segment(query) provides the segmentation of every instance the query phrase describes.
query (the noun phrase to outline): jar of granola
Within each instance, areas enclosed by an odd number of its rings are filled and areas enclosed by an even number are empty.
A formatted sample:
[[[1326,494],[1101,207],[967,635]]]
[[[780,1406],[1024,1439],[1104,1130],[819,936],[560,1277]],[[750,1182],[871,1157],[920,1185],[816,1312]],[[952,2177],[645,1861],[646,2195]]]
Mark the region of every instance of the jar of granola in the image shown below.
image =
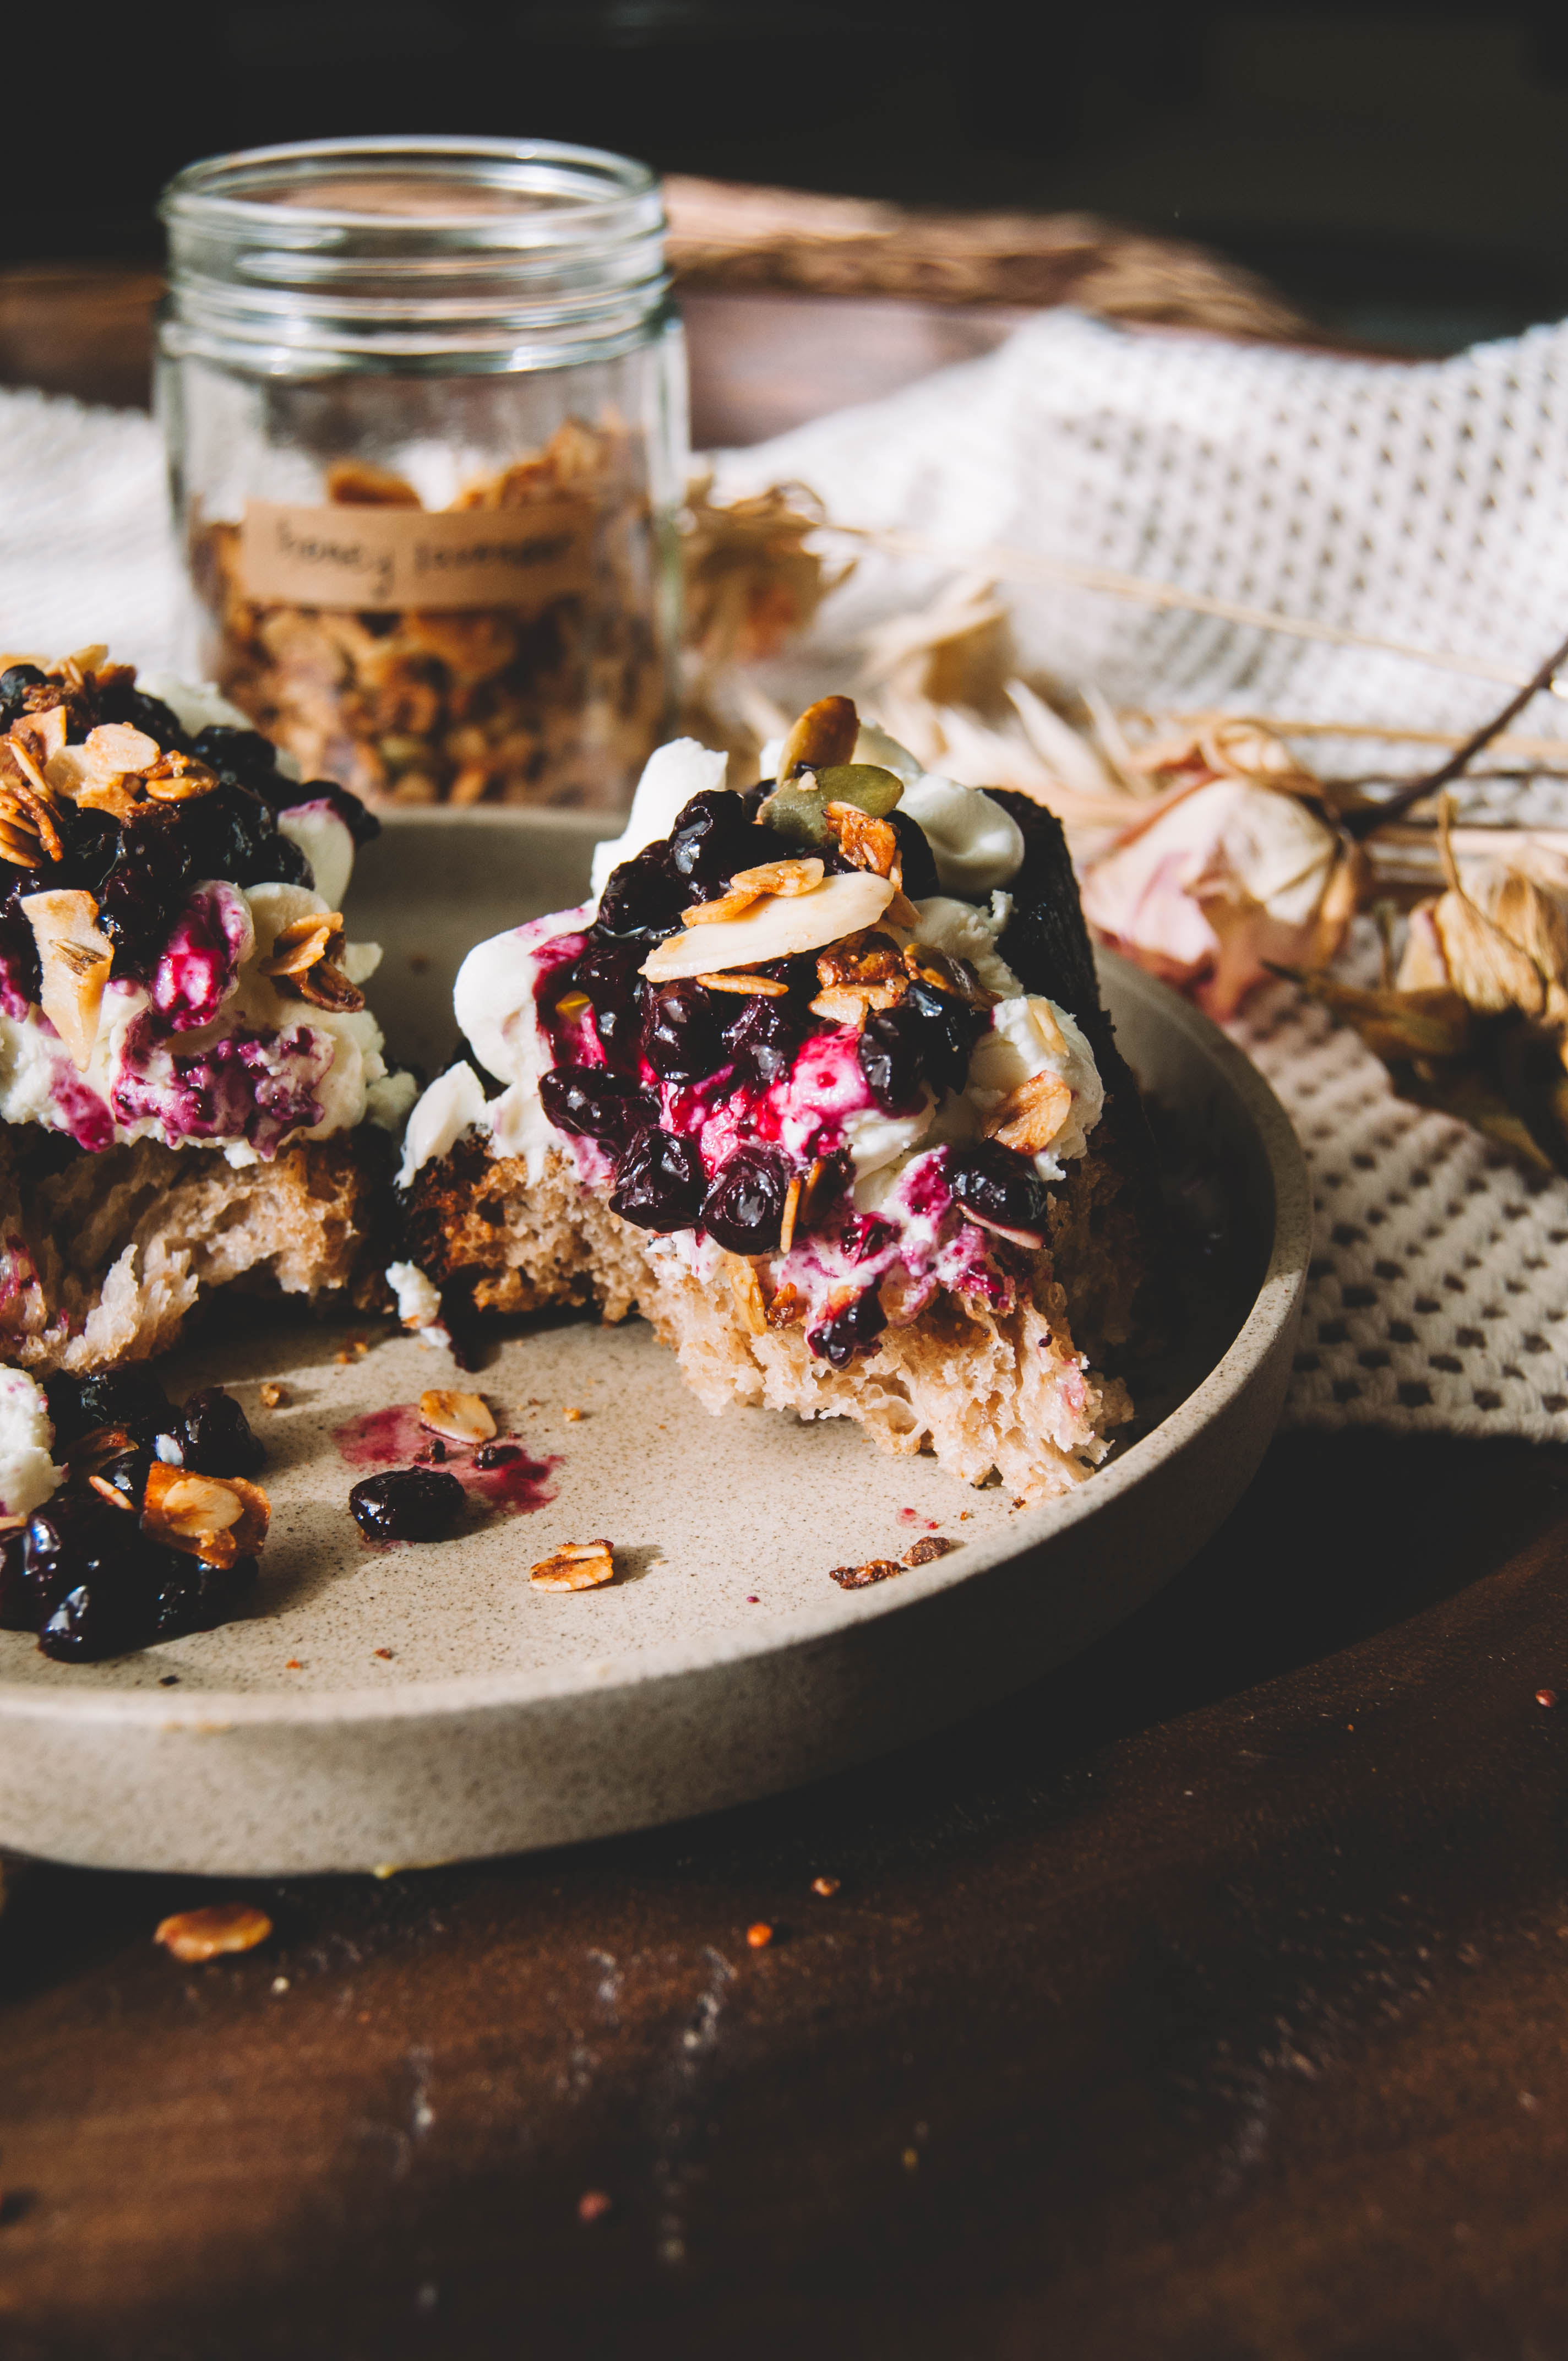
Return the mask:
[[[275,147],[211,159],[184,170],[164,192],[170,281],[159,328],[159,391],[176,511],[208,638],[204,663],[221,689],[304,766],[376,801],[622,806],[669,716],[679,605],[674,514],[685,487],[685,346],[668,298],[661,194],[646,168],[607,153],[536,141],[398,137]]]

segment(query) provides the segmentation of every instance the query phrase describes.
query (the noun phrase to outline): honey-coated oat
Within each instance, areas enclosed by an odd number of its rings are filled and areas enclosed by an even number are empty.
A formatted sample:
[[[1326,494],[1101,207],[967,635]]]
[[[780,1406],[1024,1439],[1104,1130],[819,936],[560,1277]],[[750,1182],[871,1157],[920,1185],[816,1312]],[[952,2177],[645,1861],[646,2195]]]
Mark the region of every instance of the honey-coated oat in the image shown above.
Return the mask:
[[[551,533],[575,538],[581,559],[580,578],[532,608],[355,610],[283,603],[248,594],[239,524],[192,516],[190,566],[212,626],[211,670],[220,687],[313,776],[333,777],[368,800],[417,805],[495,802],[614,808],[623,806],[667,716],[672,664],[661,615],[659,524],[637,461],[638,440],[624,429],[567,419],[539,452],[465,488],[451,508],[508,511],[510,528],[547,507]],[[344,509],[422,507],[415,489],[397,474],[352,462],[328,471],[326,500]]]

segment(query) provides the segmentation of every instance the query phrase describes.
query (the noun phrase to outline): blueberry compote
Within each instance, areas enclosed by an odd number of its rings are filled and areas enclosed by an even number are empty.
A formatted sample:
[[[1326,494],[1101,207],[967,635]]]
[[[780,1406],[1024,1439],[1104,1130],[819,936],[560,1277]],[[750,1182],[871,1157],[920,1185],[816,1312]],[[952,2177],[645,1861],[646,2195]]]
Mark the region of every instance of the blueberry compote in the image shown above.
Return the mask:
[[[215,724],[191,736],[165,703],[137,689],[124,669],[76,685],[48,677],[35,666],[16,664],[0,674],[0,732],[30,713],[65,707],[67,743],[79,743],[100,723],[129,723],[167,752],[192,756],[216,776],[209,791],[173,801],[147,800],[124,818],[60,798],[56,822],[61,854],[27,872],[7,865],[0,873],[0,1005],[14,1016],[37,1000],[39,983],[36,948],[20,902],[33,893],[62,889],[87,890],[97,899],[100,928],[115,945],[113,977],[148,983],[193,884],[220,878],[236,885],[312,882],[308,857],[278,826],[279,813],[302,804],[328,802],[360,845],[378,832],[378,823],[357,798],[332,782],[295,783],[279,769],[274,747],[258,732]]]
[[[68,1468],[67,1481],[53,1497],[0,1541],[0,1628],[38,1632],[43,1653],[63,1662],[94,1661],[219,1625],[239,1613],[257,1581],[257,1558],[241,1554],[226,1566],[204,1562],[143,1529],[142,1515],[149,1473],[159,1461],[219,1477],[253,1476],[265,1455],[239,1405],[220,1388],[205,1389],[178,1409],[146,1369],[131,1367],[81,1378],[56,1374],[44,1385],[55,1433],[54,1454]]]
[[[971,1051],[990,1020],[957,971],[949,991],[926,972],[906,974],[892,939],[880,933],[856,939],[892,978],[895,1005],[870,1011],[858,1038],[811,1006],[830,978],[812,952],[762,964],[764,990],[718,992],[693,980],[652,985],[639,972],[653,944],[681,930],[684,910],[723,895],[736,872],[799,854],[802,847],[755,818],[767,785],[744,795],[706,790],[685,804],[669,834],[613,871],[587,934],[564,938],[539,980],[536,1003],[555,1061],[540,1082],[541,1104],[553,1126],[598,1150],[614,1212],[650,1233],[706,1235],[732,1254],[762,1257],[795,1248],[806,1341],[813,1354],[839,1368],[874,1349],[887,1321],[880,1287],[898,1263],[895,1231],[856,1214],[842,1121],[858,1108],[902,1118],[965,1088]],[[929,1241],[943,1223],[958,1240],[929,1264],[948,1285],[985,1288],[988,1257],[1036,1241],[1044,1224],[1044,1191],[1027,1157],[986,1146],[970,1153],[935,1148],[926,1159],[931,1170],[902,1213]],[[905,889],[919,898],[938,892],[931,850],[915,821],[895,816]],[[825,1034],[845,1037],[837,1064],[831,1044],[811,1047]],[[831,846],[824,856],[829,871],[850,866]]]

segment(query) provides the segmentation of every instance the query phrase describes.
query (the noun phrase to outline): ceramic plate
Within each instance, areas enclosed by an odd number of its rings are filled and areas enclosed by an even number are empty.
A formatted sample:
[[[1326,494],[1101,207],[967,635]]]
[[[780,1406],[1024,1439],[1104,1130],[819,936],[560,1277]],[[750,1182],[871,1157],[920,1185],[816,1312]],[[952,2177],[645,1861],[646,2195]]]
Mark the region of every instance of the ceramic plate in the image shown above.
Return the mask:
[[[390,1415],[453,1375],[447,1356],[398,1336],[353,1351],[350,1329],[285,1315],[219,1316],[167,1371],[174,1396],[215,1379],[232,1387],[269,1444],[273,1526],[256,1609],[245,1621],[97,1666],[52,1664],[27,1635],[0,1633],[0,1844],[90,1865],[253,1874],[422,1865],[610,1833],[751,1798],[863,1759],[957,1718],[1065,1659],[1146,1600],[1215,1530],[1245,1488],[1275,1425],[1286,1385],[1310,1240],[1307,1176],[1287,1117],[1257,1073],[1206,1019],[1135,970],[1108,960],[1104,987],[1132,1065],[1231,1191],[1233,1253],[1207,1291],[1182,1360],[1145,1381],[1137,1436],[1071,1499],[1030,1510],[948,1477],[931,1460],[883,1458],[851,1423],[700,1409],[642,1322],[608,1330],[576,1319],[511,1335],[472,1378],[526,1445],[527,1469],[456,1537],[434,1546],[369,1549],[345,1506]],[[395,1050],[434,1071],[452,1054],[451,977],[469,943],[526,916],[580,899],[598,825],[571,816],[492,814],[399,818],[364,857],[349,911],[351,933],[387,947],[373,994]],[[596,1592],[537,1593],[527,1570],[558,1543],[604,1535],[616,1545],[618,1579]],[[959,1544],[948,1555],[859,1592],[836,1587],[829,1568],[903,1553],[933,1531]],[[288,1404],[269,1412],[258,1400],[263,1381],[281,1379]]]

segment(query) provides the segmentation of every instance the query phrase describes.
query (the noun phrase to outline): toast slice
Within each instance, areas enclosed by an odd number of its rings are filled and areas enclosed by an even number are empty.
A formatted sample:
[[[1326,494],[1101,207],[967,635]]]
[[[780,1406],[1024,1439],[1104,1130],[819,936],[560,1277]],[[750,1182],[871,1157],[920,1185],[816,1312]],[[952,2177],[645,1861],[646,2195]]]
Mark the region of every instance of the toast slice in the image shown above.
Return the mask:
[[[646,1315],[702,1400],[852,1418],[887,1452],[927,1452],[971,1484],[992,1477],[1031,1501],[1069,1490],[1101,1463],[1133,1406],[1113,1364],[1136,1339],[1157,1257],[1152,1148],[1133,1079],[1116,1049],[1059,825],[1029,803],[927,780],[901,748],[817,707],[797,724],[772,781],[741,796],[707,784],[723,762],[686,743],[653,758],[598,900],[478,947],[458,978],[458,1022],[505,1090],[489,1100],[466,1065],[434,1083],[412,1116],[402,1171],[405,1255],[431,1300],[500,1314],[593,1304],[607,1321]]]

